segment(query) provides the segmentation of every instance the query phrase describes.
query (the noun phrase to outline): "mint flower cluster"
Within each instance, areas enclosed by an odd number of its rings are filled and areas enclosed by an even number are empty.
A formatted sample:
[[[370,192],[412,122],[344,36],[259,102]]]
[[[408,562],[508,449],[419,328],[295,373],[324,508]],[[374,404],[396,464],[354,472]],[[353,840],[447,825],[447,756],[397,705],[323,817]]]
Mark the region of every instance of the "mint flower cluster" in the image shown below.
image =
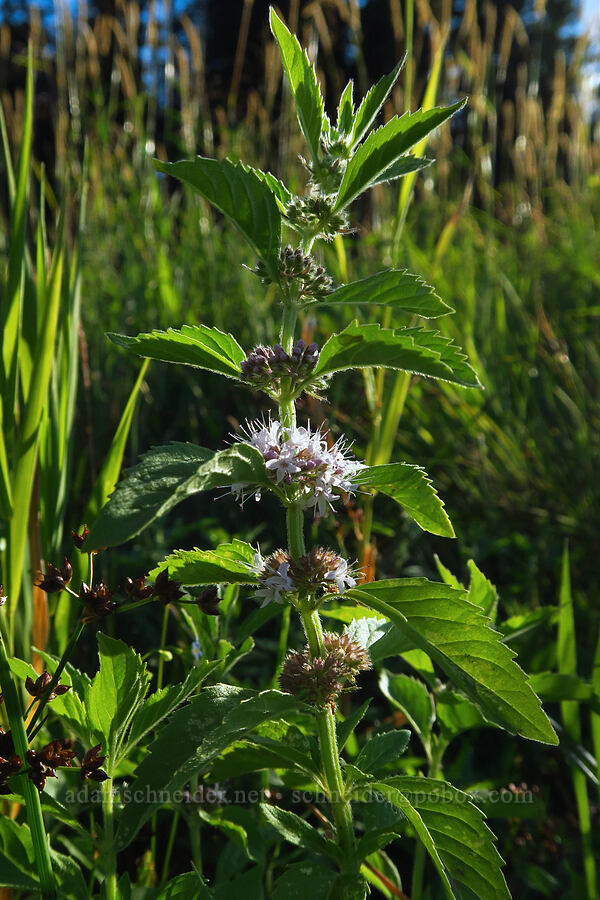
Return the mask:
[[[332,550],[315,546],[310,552],[296,561],[288,550],[279,549],[265,559],[259,551],[255,554],[250,571],[259,578],[260,586],[254,596],[263,599],[263,606],[271,602],[283,602],[289,599],[300,598],[304,600],[311,597],[315,606],[324,595],[331,594],[343,595],[346,590],[356,586],[355,571],[349,566],[347,561]]]
[[[311,430],[310,426],[287,428],[276,420],[263,421],[257,420],[247,423],[235,439],[256,448],[263,455],[267,471],[275,483],[282,488],[288,503],[297,503],[306,508],[314,508],[317,515],[324,516],[342,494],[351,495],[358,489],[353,480],[366,466],[352,457],[348,443],[342,438],[329,447],[324,433],[319,429]],[[241,495],[251,486],[237,483],[232,488],[235,494]]]

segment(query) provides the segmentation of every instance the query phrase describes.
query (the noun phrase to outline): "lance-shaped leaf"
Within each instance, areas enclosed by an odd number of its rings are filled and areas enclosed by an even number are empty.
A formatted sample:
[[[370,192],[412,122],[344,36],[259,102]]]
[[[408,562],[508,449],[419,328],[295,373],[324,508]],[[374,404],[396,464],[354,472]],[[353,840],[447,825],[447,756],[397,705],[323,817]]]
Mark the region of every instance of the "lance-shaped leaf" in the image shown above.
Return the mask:
[[[453,312],[452,308],[442,301],[437,295],[434,288],[429,285],[418,276],[410,273],[406,270],[388,269],[367,277],[342,286],[334,290],[321,300],[320,305],[384,305],[421,316],[425,318],[435,318]]]
[[[260,808],[265,819],[277,832],[283,838],[290,843],[313,851],[319,854],[332,857],[340,864],[343,860],[343,852],[337,844],[321,835],[315,828],[295,813],[267,804],[261,804]]]
[[[320,139],[324,124],[324,116],[323,99],[314,68],[311,64],[306,53],[275,12],[271,7],[270,14],[271,30],[279,45],[283,65],[295,103],[299,123],[308,145],[313,160],[317,161]]]
[[[203,325],[184,325],[181,329],[155,330],[149,333],[143,333],[133,336],[111,333],[107,335],[114,343],[141,357],[150,358],[172,363],[178,363],[208,370],[233,378],[239,378],[241,363],[246,354],[232,335]]]
[[[139,829],[160,805],[184,787],[194,775],[200,777],[209,771],[211,764],[225,749],[264,722],[278,720],[297,711],[301,705],[292,696],[273,690],[255,694],[251,691],[227,685],[219,685],[207,688],[186,706],[175,712],[137,769],[133,796],[143,798],[138,802],[129,802],[123,810],[116,840],[119,848],[124,848],[133,840]]]
[[[510,900],[510,895],[502,873],[503,862],[496,848],[494,836],[485,823],[483,814],[470,800],[468,795],[447,783],[428,778],[400,776],[388,779],[384,782],[373,783],[370,787],[399,809],[410,823],[429,854],[437,870],[449,900],[459,900],[465,896],[474,896],[482,900]]]
[[[393,87],[404,64],[406,57],[405,55],[395,67],[392,72],[380,79],[367,93],[358,107],[355,117],[352,135],[352,147],[359,143],[370,127]]]
[[[394,706],[400,709],[425,746],[429,744],[432,726],[435,720],[435,708],[432,696],[422,681],[400,673],[392,673],[383,669],[379,681],[379,686],[382,692]]]
[[[194,160],[183,160],[172,163],[165,163],[154,159],[154,165],[157,171],[173,176],[197,190],[203,197],[226,216],[237,228],[264,262],[274,278],[278,280],[278,266],[281,241],[281,215],[274,195],[262,178],[250,167],[227,160],[220,161],[197,156]]]
[[[175,550],[149,574],[153,580],[163,569],[168,569],[170,576],[184,585],[196,585],[225,583],[252,584],[257,583],[257,576],[248,571],[256,551],[251,545],[235,538],[232,543],[221,544],[215,550]]]
[[[354,117],[353,90],[354,85],[351,79],[344,89],[340,98],[337,111],[337,130],[342,134],[348,134],[353,129]]]
[[[275,197],[278,206],[281,211],[285,213],[288,205],[293,196],[292,192],[288,189],[284,183],[271,173],[255,169],[253,170],[258,176],[258,177],[268,185]]]
[[[330,337],[321,350],[319,361],[311,377],[318,377],[351,368],[382,367],[402,370],[453,382],[467,387],[479,387],[479,381],[459,348],[448,339],[435,332],[416,328],[384,329],[377,324],[360,324],[355,320],[343,331]]]
[[[184,499],[196,493],[238,483],[268,484],[263,457],[255,448],[240,443],[218,453],[191,444],[175,442],[169,445],[154,448],[145,454],[137,465],[126,471],[107,504],[103,507],[91,528],[85,543],[86,551],[119,545],[135,536],[159,516],[163,515]]]
[[[360,472],[355,478],[356,483],[373,489],[389,496],[401,505],[412,518],[426,531],[446,537],[455,537],[454,532],[441,500],[426,473],[422,468],[405,463],[392,463],[384,465],[368,467]]]
[[[391,166],[386,169],[371,182],[369,184],[370,189],[376,185],[396,180],[410,174],[418,172],[432,164],[434,160],[424,157],[418,157],[411,155],[406,155],[395,161]]]
[[[478,607],[467,601],[465,592],[423,579],[392,579],[367,584],[347,592],[346,598],[356,600],[386,616],[414,646],[426,652],[450,678],[456,687],[467,695],[478,707],[487,720],[510,732],[545,743],[557,744],[557,737],[524,673],[514,660],[515,654],[502,640],[501,634],[490,627],[490,621]]]
[[[413,114],[407,113],[400,117],[394,117],[382,127],[371,133],[358,149],[347,165],[333,210],[339,210],[351,203],[355,198],[377,182],[380,177],[387,170],[424,137],[446,120],[464,105],[463,101],[448,107],[420,110]]]

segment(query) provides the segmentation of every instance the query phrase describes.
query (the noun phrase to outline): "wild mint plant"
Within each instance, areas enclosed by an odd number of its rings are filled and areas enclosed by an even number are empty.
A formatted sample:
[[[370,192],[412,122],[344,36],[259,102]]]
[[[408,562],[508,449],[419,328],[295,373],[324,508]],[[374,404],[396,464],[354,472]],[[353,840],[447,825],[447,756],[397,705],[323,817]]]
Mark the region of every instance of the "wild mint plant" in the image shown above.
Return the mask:
[[[380,366],[442,379],[476,390],[480,385],[459,346],[423,324],[389,328],[354,321],[319,345],[297,339],[298,320],[306,309],[380,306],[428,320],[452,312],[429,285],[403,269],[388,269],[349,284],[336,285],[315,255],[320,243],[352,230],[352,202],[371,187],[421,169],[432,161],[411,156],[411,149],[464,104],[404,114],[377,128],[375,123],[400,71],[401,63],[355,106],[351,81],[342,93],[335,125],[328,120],[314,69],[298,42],[272,10],[271,23],[308,150],[306,191],[295,197],[277,177],[242,163],[198,157],[173,163],[156,162],[156,169],[196,190],[237,228],[257,256],[253,271],[263,284],[276,285],[282,325],[271,345],[243,349],[233,335],[203,324],[110,339],[133,354],[215,372],[267,397],[263,417],[245,422],[233,436],[223,427],[224,448],[216,452],[187,442],[152,448],[124,477],[80,544],[89,554],[128,541],[190,495],[224,488],[240,504],[274,493],[285,510],[286,529],[269,555],[239,538],[210,550],[176,549],[144,579],[128,579],[122,610],[107,587],[91,583],[79,591],[83,612],[68,650],[88,623],[155,601],[176,605],[194,632],[187,680],[148,694],[149,675],[144,661],[126,644],[99,634],[100,670],[92,681],[63,660],[46,659],[54,678],[36,687],[30,667],[11,661],[17,675],[28,678],[44,702],[64,671],[70,689],[52,702],[86,749],[81,768],[101,785],[103,854],[97,876],[106,899],[126,895],[129,875],[118,881],[117,853],[127,849],[160,808],[174,806],[172,834],[180,815],[188,821],[196,871],[165,885],[163,896],[177,883],[178,896],[216,896],[201,878],[198,830],[202,822],[236,835],[254,864],[235,882],[251,896],[261,897],[265,880],[268,895],[360,900],[383,879],[384,848],[406,833],[416,838],[412,899],[421,898],[425,855],[429,856],[446,897],[509,897],[493,837],[471,797],[442,780],[442,757],[451,737],[473,722],[493,725],[532,740],[553,744],[557,738],[530,684],[491,621],[490,593],[480,572],[467,591],[447,573],[440,584],[423,578],[396,578],[363,583],[356,565],[332,547],[305,545],[306,521],[325,518],[357,492],[382,492],[397,502],[423,529],[448,538],[455,532],[425,470],[403,462],[366,466],[349,440],[297,419],[296,401],[304,393],[323,397],[337,372]],[[223,591],[227,601],[274,612],[294,611],[300,618],[307,643],[284,654],[277,689],[258,691],[225,683],[200,684],[224,675],[252,646],[252,624],[238,647],[222,646],[215,621]],[[354,734],[369,704],[342,715],[339,701],[374,664],[400,656],[421,679],[381,672],[380,689],[404,714],[411,729],[381,731],[365,739]],[[280,773],[281,797],[264,791],[259,825],[224,805],[218,788],[212,806],[203,803],[211,781],[266,769]],[[250,848],[252,826],[268,844],[275,836],[304,853],[281,865]],[[412,733],[423,745],[428,769],[426,777],[403,774],[402,757]],[[69,747],[46,744],[30,762],[38,788],[53,759],[71,760]],[[286,791],[296,784],[326,798],[312,818],[306,805],[292,812]],[[68,588],[67,565],[47,570],[46,587]],[[344,624],[343,630],[323,630],[322,615]],[[342,754],[351,741],[356,749],[349,762]],[[128,788],[115,803],[114,787]]]

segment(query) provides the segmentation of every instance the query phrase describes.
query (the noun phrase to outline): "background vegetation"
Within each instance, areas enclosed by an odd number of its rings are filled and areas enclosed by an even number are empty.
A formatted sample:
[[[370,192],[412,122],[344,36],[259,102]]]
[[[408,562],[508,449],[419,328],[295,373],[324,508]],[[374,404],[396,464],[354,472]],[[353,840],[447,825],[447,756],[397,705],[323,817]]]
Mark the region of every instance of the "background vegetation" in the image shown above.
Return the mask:
[[[600,206],[600,144],[593,110],[582,105],[582,82],[590,46],[573,31],[570,3],[527,4],[374,2],[292,2],[282,10],[305,43],[330,94],[336,96],[349,76],[355,76],[358,95],[409,49],[409,64],[385,111],[386,117],[420,105],[439,63],[438,103],[469,95],[469,103],[455,124],[440,129],[429,150],[438,161],[415,182],[414,202],[408,207],[392,185],[378,186],[356,222],[357,234],[325,249],[326,263],[339,282],[395,263],[420,273],[457,312],[439,326],[466,349],[486,389],[478,394],[414,378],[405,396],[392,378],[382,385],[383,410],[372,407],[377,385],[338,378],[325,403],[308,402],[304,410],[311,419],[354,434],[358,456],[366,453],[373,414],[402,413],[391,456],[425,464],[449,509],[459,539],[453,543],[417,532],[381,497],[372,553],[378,575],[435,574],[434,553],[460,577],[470,556],[499,589],[502,618],[530,623],[515,640],[524,667],[532,673],[554,670],[560,665],[556,628],[563,544],[569,540],[579,675],[598,681],[598,588],[600,369],[600,246],[596,232]],[[279,316],[255,276],[237,263],[255,264],[203,202],[156,177],[150,160],[200,154],[243,158],[286,179],[302,146],[295,137],[290,97],[283,92],[278,54],[268,35],[265,3],[191,4],[185,11],[121,1],[72,14],[61,7],[53,19],[32,7],[26,20],[8,7],[0,31],[0,84],[8,144],[16,161],[26,127],[24,94],[27,41],[31,39],[36,69],[32,166],[25,239],[34,255],[36,228],[47,226],[47,246],[57,246],[56,215],[63,204],[69,285],[62,306],[55,390],[68,369],[74,410],[63,422],[64,455],[41,452],[41,523],[37,560],[54,560],[68,547],[63,535],[90,516],[113,486],[121,457],[130,465],[146,447],[176,439],[218,448],[223,440],[220,409],[235,409],[230,428],[253,413],[246,396],[215,378],[152,363],[124,417],[140,369],[103,337],[108,330],[131,333],[197,320],[235,332],[246,347],[272,333]],[[468,739],[461,740],[449,773],[462,786],[503,786],[513,781],[539,785],[545,804],[537,820],[495,822],[514,897],[559,896],[567,880],[577,890],[581,851],[577,833],[582,821],[560,751],[525,748],[495,734],[474,758]],[[146,571],[167,551],[181,545],[209,546],[236,533],[237,515],[232,503],[193,504],[103,563],[109,584]],[[360,554],[361,511],[351,508],[339,515],[333,536],[353,556]],[[1,180],[0,266],[9,270],[10,162],[5,162]],[[145,618],[128,635],[141,650],[155,646],[161,622]],[[600,730],[585,712],[574,766],[600,739]],[[592,821],[599,821],[593,757],[587,772]],[[19,640],[27,647],[36,620],[34,595]],[[274,534],[261,533],[258,515],[252,538],[269,550]],[[59,643],[69,623],[63,608],[62,631],[48,639]],[[264,651],[270,652],[277,637],[265,630]],[[304,336],[320,340],[308,316]],[[253,657],[250,679],[263,678]],[[57,440],[47,422],[47,447]],[[36,570],[31,545],[27,571]],[[175,622],[170,641],[182,641]],[[64,485],[52,491],[60,471]]]

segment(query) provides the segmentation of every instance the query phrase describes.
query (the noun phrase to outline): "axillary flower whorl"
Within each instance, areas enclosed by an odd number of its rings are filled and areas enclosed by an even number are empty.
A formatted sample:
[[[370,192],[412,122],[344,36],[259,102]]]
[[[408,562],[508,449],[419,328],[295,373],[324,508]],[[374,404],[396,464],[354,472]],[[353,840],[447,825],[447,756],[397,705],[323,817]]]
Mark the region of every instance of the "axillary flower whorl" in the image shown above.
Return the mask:
[[[278,420],[261,421],[246,422],[240,434],[234,436],[236,440],[254,447],[263,455],[268,473],[272,479],[284,491],[287,502],[300,503],[305,507],[314,507],[316,513],[323,516],[341,494],[352,495],[356,489],[353,479],[366,466],[352,457],[348,444],[342,438],[329,448],[324,433],[319,429],[313,430],[309,427],[286,428]],[[236,484],[231,487],[235,494],[242,496],[252,486],[243,484]]]
[[[279,683],[282,691],[301,696],[309,702],[321,707],[334,704],[341,692],[354,689],[357,675],[362,671],[369,669],[371,665],[367,650],[351,640],[347,634],[324,633],[325,655],[312,658],[308,648],[289,654],[284,661]]]
[[[279,549],[265,559],[258,551],[254,558],[251,570],[257,576],[260,584],[255,596],[263,598],[263,605],[270,602],[294,601],[298,598],[311,597],[315,603],[327,594],[343,594],[346,590],[355,586],[356,582],[353,571],[348,565],[347,561],[329,549],[316,547],[296,561],[288,551]]]
[[[319,351],[316,343],[307,344],[301,339],[296,342],[291,354],[286,353],[282,346],[277,344],[272,347],[259,346],[249,353],[247,357],[241,363],[241,372],[243,380],[256,387],[271,393],[279,391],[281,378],[290,378],[297,382],[305,381],[315,369],[319,358]]]

